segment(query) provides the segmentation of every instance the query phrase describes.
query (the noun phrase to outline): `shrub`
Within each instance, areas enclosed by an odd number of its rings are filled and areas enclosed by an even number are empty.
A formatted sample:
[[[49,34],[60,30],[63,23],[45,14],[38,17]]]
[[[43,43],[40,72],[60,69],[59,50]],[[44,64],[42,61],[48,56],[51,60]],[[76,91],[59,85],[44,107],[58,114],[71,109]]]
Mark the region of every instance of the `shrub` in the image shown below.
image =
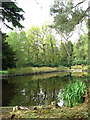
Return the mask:
[[[65,104],[65,106],[70,107],[76,106],[83,102],[83,98],[84,92],[86,88],[85,82],[84,84],[82,81],[76,80],[75,83],[70,82],[66,87],[66,88],[62,90],[62,99],[64,100]]]

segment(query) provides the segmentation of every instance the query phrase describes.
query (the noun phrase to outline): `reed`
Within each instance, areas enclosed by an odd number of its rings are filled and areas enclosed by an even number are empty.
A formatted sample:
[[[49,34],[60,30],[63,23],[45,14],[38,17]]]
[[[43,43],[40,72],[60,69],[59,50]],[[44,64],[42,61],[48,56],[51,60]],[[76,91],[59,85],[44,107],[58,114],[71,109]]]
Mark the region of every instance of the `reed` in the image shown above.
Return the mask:
[[[66,108],[67,107],[73,107],[79,105],[81,103],[83,103],[83,99],[84,101],[83,96],[86,89],[86,87],[85,83],[81,82],[83,81],[77,80],[73,83],[71,81],[66,87],[66,88],[62,90],[62,99],[64,100]]]

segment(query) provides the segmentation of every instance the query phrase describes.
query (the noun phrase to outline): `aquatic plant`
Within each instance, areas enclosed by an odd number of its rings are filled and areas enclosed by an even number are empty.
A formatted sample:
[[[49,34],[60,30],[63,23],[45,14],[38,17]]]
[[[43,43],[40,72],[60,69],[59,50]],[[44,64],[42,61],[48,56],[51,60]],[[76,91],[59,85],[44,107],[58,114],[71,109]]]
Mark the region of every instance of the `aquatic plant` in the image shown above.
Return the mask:
[[[86,87],[85,83],[81,82],[83,81],[77,80],[73,83],[72,84],[71,80],[69,84],[67,84],[66,88],[62,90],[62,98],[65,102],[65,106],[70,107],[76,106],[80,104],[81,102],[82,104],[84,100],[83,97],[84,93],[86,89]]]

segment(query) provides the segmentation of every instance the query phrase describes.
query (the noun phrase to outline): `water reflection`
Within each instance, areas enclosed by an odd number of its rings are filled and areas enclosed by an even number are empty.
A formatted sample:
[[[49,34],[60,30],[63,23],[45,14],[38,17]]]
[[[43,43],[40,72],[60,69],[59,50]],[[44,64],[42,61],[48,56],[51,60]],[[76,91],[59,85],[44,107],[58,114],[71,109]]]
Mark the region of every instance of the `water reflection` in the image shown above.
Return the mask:
[[[63,90],[60,89],[57,96],[57,100],[58,100],[57,104],[62,107],[64,105],[64,101],[62,100],[62,96],[61,91]]]
[[[68,73],[49,73],[47,74],[31,76],[17,77],[13,77],[5,79],[3,79],[3,100],[2,105],[5,106],[10,106],[21,105],[25,106],[42,105],[46,105],[51,104],[52,101],[57,101],[60,106],[63,105],[63,100],[62,102],[60,98],[61,96],[61,91],[64,87],[65,89],[66,83],[67,85],[69,81],[72,80],[74,81],[76,78],[77,77],[72,76]],[[87,80],[84,77],[82,78],[79,79]],[[59,103],[58,101],[59,99]]]

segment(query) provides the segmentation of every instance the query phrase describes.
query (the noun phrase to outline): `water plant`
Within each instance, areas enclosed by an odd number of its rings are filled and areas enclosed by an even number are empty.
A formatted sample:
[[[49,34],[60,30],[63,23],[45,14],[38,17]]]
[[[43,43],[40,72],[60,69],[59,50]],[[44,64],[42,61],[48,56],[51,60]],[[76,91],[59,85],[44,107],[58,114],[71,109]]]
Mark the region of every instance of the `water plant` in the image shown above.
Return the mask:
[[[74,83],[70,81],[69,85],[68,83],[66,87],[66,88],[62,90],[62,99],[64,100],[65,104],[65,106],[70,107],[76,106],[80,104],[81,102],[82,104],[84,100],[83,97],[84,93],[86,89],[86,87],[85,83],[81,82],[83,81],[78,80],[77,79]]]

